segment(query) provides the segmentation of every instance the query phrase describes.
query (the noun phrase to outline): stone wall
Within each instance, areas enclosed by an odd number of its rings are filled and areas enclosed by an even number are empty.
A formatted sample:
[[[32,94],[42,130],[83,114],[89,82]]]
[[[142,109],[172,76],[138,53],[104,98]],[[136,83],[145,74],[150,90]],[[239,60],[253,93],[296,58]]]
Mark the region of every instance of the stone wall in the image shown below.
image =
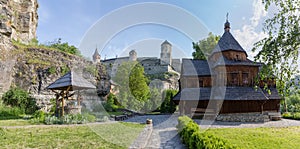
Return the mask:
[[[234,113],[232,114],[219,114],[216,119],[217,121],[234,122],[265,122],[270,121],[269,117],[270,116],[259,113]]]

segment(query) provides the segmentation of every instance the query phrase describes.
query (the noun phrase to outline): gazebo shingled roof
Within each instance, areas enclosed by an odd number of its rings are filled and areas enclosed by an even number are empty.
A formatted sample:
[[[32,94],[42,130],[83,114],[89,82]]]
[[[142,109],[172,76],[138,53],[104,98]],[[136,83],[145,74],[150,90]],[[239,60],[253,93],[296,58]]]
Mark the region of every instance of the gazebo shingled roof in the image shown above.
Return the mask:
[[[80,76],[74,72],[72,71],[69,72],[60,78],[58,79],[47,87],[47,89],[56,90],[67,90],[69,86],[70,87],[69,91],[79,90],[88,89],[96,89],[96,87],[85,79]]]

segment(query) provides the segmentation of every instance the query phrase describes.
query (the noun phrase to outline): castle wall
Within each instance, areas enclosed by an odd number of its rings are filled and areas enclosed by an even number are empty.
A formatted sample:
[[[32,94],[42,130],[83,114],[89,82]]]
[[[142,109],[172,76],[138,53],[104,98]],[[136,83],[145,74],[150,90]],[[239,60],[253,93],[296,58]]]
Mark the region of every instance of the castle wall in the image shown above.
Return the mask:
[[[181,72],[181,63],[180,59],[172,59],[172,65],[171,66],[173,67],[175,71],[180,72]]]

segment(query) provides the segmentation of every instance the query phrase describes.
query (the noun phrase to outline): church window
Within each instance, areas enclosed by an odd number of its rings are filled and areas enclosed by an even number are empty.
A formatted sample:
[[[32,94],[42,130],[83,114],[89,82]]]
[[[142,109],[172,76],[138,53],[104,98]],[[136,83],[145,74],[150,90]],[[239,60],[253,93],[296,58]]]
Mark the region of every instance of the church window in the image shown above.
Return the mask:
[[[248,77],[248,73],[243,73],[242,75],[243,85],[248,85],[249,83]]]
[[[203,80],[199,80],[199,87],[203,87]]]
[[[238,73],[231,73],[231,85],[238,85]]]

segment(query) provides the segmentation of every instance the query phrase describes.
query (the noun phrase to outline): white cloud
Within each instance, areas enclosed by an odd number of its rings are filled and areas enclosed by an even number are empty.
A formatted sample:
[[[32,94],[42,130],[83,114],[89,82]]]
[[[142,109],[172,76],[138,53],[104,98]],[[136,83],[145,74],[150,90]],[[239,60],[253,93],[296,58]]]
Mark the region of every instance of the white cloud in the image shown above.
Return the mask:
[[[250,59],[254,59],[252,58],[257,54],[255,53],[254,53],[250,50],[253,48],[253,44],[267,36],[267,34],[262,31],[257,32],[256,29],[258,25],[262,20],[262,18],[266,16],[267,14],[261,1],[259,0],[254,0],[252,4],[253,8],[253,16],[248,20],[250,20],[249,24],[245,24],[242,28],[243,29],[233,30],[233,32],[234,36],[241,45],[247,52]]]
[[[262,4],[261,0],[254,0],[252,4],[253,8],[253,15],[250,19],[252,25],[255,27],[257,26],[261,18],[266,16],[267,15],[267,11],[266,13],[263,3]]]

